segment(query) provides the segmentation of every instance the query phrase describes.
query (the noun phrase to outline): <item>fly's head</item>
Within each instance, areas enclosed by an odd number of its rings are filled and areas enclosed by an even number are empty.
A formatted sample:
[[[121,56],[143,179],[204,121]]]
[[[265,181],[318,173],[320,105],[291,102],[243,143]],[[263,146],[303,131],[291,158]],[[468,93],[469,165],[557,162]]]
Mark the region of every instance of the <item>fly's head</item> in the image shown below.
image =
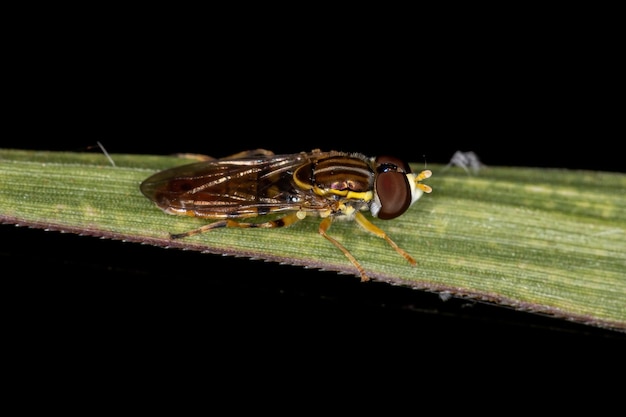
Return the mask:
[[[417,174],[412,172],[409,164],[395,157],[385,156],[375,157],[373,162],[375,171],[374,192],[374,198],[371,204],[370,210],[373,216],[386,220],[395,218],[401,215],[415,202],[425,193],[430,193],[432,188],[420,182],[432,176],[431,170],[424,170]]]

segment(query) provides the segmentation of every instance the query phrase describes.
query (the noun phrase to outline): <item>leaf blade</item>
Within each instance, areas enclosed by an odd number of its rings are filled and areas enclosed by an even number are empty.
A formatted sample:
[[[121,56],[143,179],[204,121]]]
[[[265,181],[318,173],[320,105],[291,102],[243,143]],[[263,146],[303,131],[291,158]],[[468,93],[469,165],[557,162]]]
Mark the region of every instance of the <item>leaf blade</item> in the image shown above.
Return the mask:
[[[434,188],[433,194],[423,196],[406,214],[392,221],[372,220],[420,263],[413,268],[381,239],[367,234],[350,222],[336,222],[330,230],[331,235],[341,241],[363,265],[372,278],[396,284],[463,297],[474,298],[620,331],[626,330],[626,261],[623,254],[626,232],[626,175],[612,173],[525,168],[490,167],[476,175],[467,175],[465,171],[432,165],[434,176],[426,182]],[[2,222],[184,249],[247,257],[353,274],[357,273],[344,255],[317,233],[319,219],[311,218],[285,229],[224,229],[172,242],[167,234],[190,230],[204,224],[203,220],[164,214],[138,192],[141,181],[158,170],[189,162],[181,158],[144,155],[112,155],[115,167],[101,154],[41,152],[0,149],[0,218]]]

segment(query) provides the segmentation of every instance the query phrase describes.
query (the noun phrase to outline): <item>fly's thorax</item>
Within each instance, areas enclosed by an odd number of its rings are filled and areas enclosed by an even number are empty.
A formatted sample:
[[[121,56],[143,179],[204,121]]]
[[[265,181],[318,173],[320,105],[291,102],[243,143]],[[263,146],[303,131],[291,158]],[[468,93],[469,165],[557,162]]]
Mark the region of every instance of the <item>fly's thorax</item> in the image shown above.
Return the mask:
[[[293,172],[293,180],[298,187],[305,190],[311,190],[317,195],[331,199],[341,198],[351,200],[371,201],[374,196],[373,187],[375,174],[368,159],[358,156],[340,155],[319,159],[315,159],[299,167]]]

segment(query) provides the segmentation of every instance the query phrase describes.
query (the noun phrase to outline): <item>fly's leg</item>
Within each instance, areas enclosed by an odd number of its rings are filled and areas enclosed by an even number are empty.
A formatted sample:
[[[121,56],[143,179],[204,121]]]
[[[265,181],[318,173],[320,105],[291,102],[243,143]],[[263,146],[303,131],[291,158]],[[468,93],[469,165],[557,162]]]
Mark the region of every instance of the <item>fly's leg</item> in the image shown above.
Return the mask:
[[[302,216],[299,217],[298,213],[296,212],[277,219],[261,223],[250,223],[240,222],[233,220],[224,220],[213,222],[196,229],[181,233],[175,234],[170,234],[170,239],[179,239],[203,233],[214,229],[227,227],[230,228],[275,228],[286,227],[300,220]]]
[[[355,218],[356,222],[364,229],[369,232],[379,237],[384,239],[390,245],[412,265],[416,265],[417,263],[415,259],[405,251],[402,249],[382,230],[369,221],[361,212],[357,212]]]
[[[257,149],[253,150],[244,151],[225,157],[221,158],[217,158],[206,155],[193,153],[178,153],[173,155],[180,158],[192,159],[199,162],[209,161],[224,160],[229,160],[245,158],[262,157],[267,157],[275,155],[273,152],[268,150],[262,149]]]
[[[330,227],[332,223],[332,217],[326,217],[321,223],[319,227],[319,233],[339,249],[343,252],[343,253],[357,269],[361,277],[361,282],[369,281],[369,277],[366,274],[364,269],[361,265],[351,253],[340,243],[335,239],[327,234],[327,232]]]
[[[224,160],[243,159],[257,157],[267,157],[275,155],[272,151],[267,150],[259,148],[259,149],[243,151],[223,158],[219,158],[219,160]]]

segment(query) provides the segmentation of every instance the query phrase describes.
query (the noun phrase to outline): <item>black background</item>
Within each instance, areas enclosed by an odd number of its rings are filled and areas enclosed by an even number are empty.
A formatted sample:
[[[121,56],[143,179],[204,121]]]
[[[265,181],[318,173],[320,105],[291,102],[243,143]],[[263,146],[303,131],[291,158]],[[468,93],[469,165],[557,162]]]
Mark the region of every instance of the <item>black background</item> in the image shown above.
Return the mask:
[[[183,24],[174,28],[157,24],[137,31],[130,26],[101,26],[92,31],[85,25],[20,35],[27,46],[14,47],[8,70],[3,148],[92,151],[99,140],[110,153],[163,154],[189,152],[221,156],[259,147],[286,154],[316,148],[398,155],[414,162],[447,163],[454,151],[475,151],[486,165],[531,166],[623,172],[623,115],[614,100],[624,101],[617,88],[623,73],[610,43],[611,33],[575,27],[485,25],[443,26],[429,30],[400,25],[388,31],[371,27],[331,35],[316,27],[292,37],[298,25],[285,31],[269,27],[246,32]],[[75,350],[116,358],[129,356],[138,361],[168,356],[168,367],[179,360],[182,367],[211,366],[234,353],[245,365],[315,372],[310,360],[345,359],[381,370],[398,367],[418,374],[420,365],[431,361],[475,364],[477,351],[484,366],[499,354],[511,355],[514,349],[549,362],[566,363],[562,351],[584,344],[612,354],[624,346],[624,334],[465,300],[442,301],[437,295],[373,282],[362,285],[355,277],[248,260],[185,252],[3,225],[0,254],[6,271],[3,280],[18,287],[11,295],[19,306],[12,315],[28,321],[20,330],[31,344],[64,345],[68,338],[79,343]]]

